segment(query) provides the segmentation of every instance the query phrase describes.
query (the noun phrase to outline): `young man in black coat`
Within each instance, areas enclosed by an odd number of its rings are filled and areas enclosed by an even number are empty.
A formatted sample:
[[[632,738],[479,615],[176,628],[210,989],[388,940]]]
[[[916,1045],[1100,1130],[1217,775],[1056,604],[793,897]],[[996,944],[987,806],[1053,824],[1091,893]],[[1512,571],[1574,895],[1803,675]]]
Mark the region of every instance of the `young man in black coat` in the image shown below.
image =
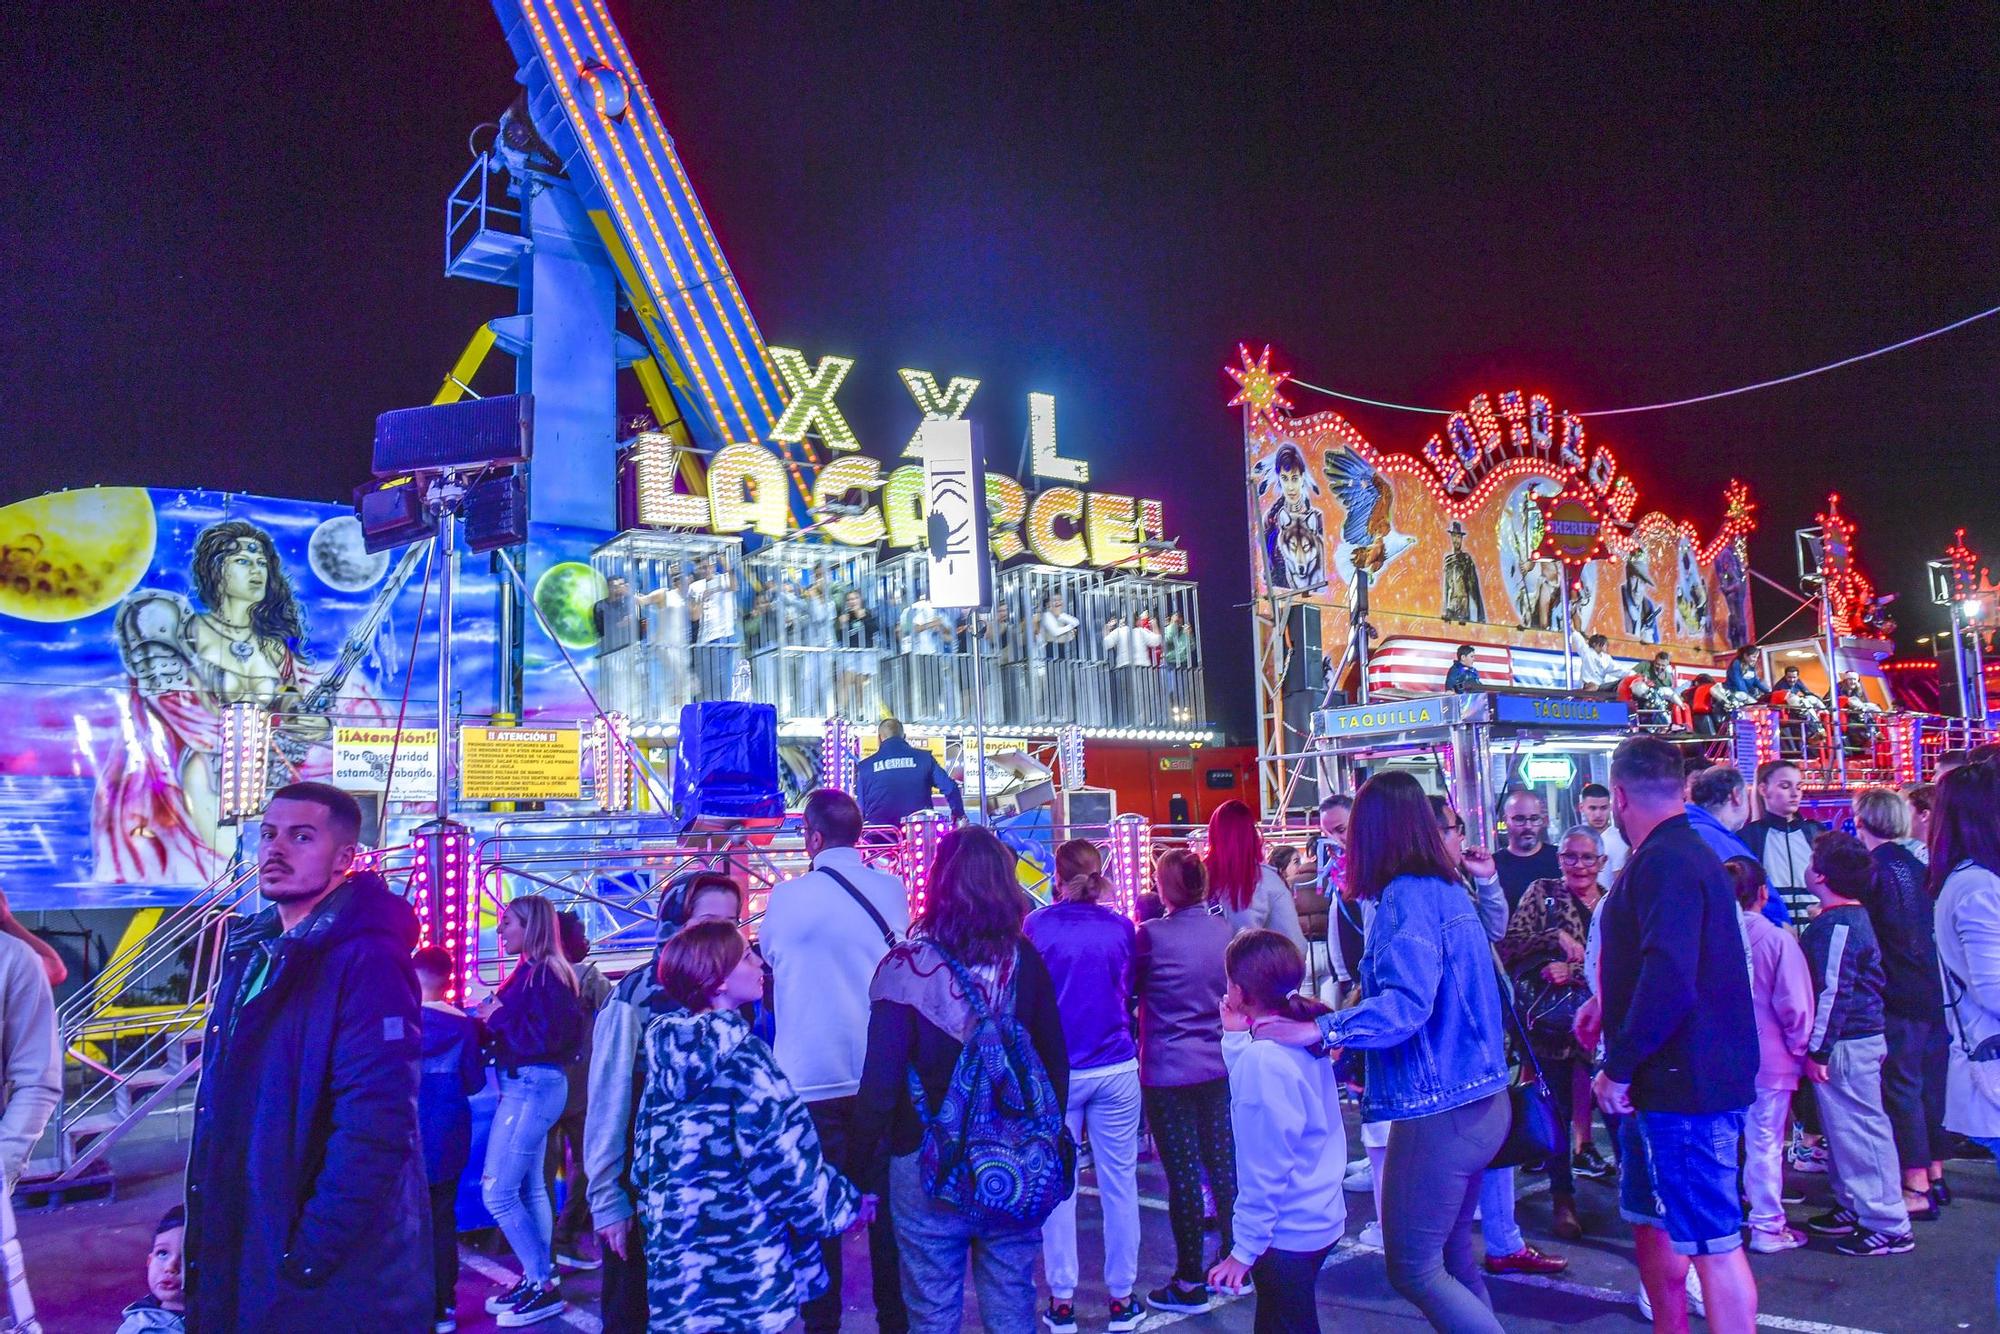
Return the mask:
[[[393,1331],[427,1330],[434,1314],[425,1182],[417,1119],[421,996],[409,957],[418,937],[414,912],[372,873],[351,877],[361,817],[353,798],[324,784],[302,782],[275,793],[256,832],[261,893],[273,906],[230,930],[205,1039],[187,1179],[186,1284],[189,1328],[201,1331],[289,1329]]]

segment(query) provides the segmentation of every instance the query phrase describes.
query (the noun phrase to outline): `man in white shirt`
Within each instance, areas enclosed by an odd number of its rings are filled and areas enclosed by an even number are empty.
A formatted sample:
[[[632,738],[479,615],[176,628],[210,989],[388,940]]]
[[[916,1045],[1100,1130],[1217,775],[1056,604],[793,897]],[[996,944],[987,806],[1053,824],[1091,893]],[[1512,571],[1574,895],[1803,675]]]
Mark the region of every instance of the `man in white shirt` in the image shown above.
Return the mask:
[[[1061,651],[1075,641],[1080,622],[1076,617],[1067,613],[1060,594],[1051,594],[1045,604],[1045,608],[1038,619],[1038,632],[1044,646],[1044,656],[1051,658],[1070,655]]]
[[[1155,630],[1130,622],[1119,616],[1113,616],[1107,624],[1103,639],[1103,646],[1115,667],[1146,667],[1152,664],[1151,652],[1161,644],[1161,637]]]
[[[1611,797],[1608,789],[1603,784],[1587,783],[1579,792],[1578,811],[1583,822],[1598,832],[1603,845],[1606,863],[1601,874],[1607,885],[1619,872],[1630,853],[1630,849],[1613,822]]]
[[[736,599],[736,585],[733,573],[713,557],[704,563],[701,577],[694,581],[688,591],[689,602],[697,609],[699,625],[698,642],[702,644],[731,643],[738,638],[738,611]]]
[[[1626,671],[1608,652],[1609,638],[1601,634],[1585,636],[1580,629],[1572,629],[1569,638],[1569,651],[1574,664],[1576,689],[1590,691],[1615,690]]]
[[[872,1131],[858,1124],[858,1091],[867,1045],[871,985],[878,963],[909,927],[908,891],[897,877],[867,867],[855,846],[863,830],[862,812],[852,796],[830,788],[809,793],[802,814],[811,871],[772,888],[759,933],[758,948],[773,971],[777,1063],[807,1105],[829,1163],[883,1202],[868,1234],[877,1327],[887,1334],[905,1334],[908,1325],[886,1183],[856,1178],[862,1145]],[[841,1249],[838,1237],[821,1248],[830,1283],[827,1294],[805,1304],[802,1313],[807,1331],[829,1334],[841,1327]]]

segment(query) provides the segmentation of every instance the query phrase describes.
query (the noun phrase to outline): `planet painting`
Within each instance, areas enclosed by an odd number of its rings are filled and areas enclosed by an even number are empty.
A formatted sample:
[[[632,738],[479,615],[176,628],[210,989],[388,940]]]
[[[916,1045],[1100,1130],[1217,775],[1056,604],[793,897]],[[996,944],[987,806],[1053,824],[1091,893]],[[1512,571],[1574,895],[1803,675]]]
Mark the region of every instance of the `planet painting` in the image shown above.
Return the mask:
[[[0,614],[36,622],[57,623],[79,620],[115,606],[143,578],[151,562],[156,540],[156,522],[151,496],[142,488],[107,487],[48,494],[0,507]]]
[[[363,531],[359,519],[351,515],[340,515],[323,521],[313,531],[308,546],[309,564],[319,579],[333,589],[350,593],[363,591],[380,581],[389,566],[389,552],[369,553],[365,548]]]
[[[607,595],[608,589],[600,575],[588,565],[578,562],[563,562],[551,566],[536,583],[533,600],[544,621],[564,648],[583,649],[593,647],[599,640],[592,615],[595,605]]]

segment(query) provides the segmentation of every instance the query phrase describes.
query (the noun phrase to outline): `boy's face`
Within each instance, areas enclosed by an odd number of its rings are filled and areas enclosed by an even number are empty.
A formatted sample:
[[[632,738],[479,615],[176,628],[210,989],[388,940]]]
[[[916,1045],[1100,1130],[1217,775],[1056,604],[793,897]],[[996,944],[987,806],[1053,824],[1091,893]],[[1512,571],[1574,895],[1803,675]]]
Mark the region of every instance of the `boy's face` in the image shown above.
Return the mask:
[[[175,1227],[155,1235],[148,1259],[147,1278],[150,1294],[165,1308],[172,1311],[184,1310],[182,1271],[184,1228]]]

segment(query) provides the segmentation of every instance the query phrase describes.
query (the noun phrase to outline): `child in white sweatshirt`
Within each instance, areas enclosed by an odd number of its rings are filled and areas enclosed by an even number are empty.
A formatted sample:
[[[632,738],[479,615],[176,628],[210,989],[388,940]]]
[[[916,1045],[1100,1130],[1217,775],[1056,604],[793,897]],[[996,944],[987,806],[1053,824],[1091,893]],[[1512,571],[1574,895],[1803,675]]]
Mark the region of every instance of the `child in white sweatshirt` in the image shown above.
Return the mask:
[[[1256,1025],[1266,1018],[1307,1019],[1324,1012],[1324,1006],[1296,994],[1305,974],[1305,959],[1290,938],[1269,930],[1248,930],[1233,938],[1224,960],[1229,983],[1222,1011],[1236,1150],[1237,1195],[1234,1206],[1231,1251],[1209,1272],[1210,1285],[1240,1293],[1246,1276],[1253,1278],[1257,1295],[1255,1334],[1318,1334],[1315,1281],[1328,1255],[1345,1230],[1344,1180],[1346,1141],[1333,1065],[1319,1054],[1255,1038]]]

